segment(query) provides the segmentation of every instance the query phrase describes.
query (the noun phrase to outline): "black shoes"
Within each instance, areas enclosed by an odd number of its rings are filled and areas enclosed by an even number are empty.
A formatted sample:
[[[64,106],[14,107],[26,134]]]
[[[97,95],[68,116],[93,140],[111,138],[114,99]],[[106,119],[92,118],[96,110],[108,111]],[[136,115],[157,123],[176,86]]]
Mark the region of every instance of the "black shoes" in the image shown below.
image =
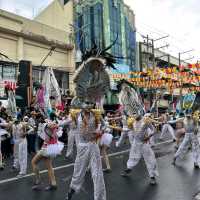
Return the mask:
[[[42,184],[41,183],[37,183],[33,185],[32,190],[37,191],[43,190]],[[46,187],[43,189],[46,191],[53,191],[57,189],[57,185],[50,185]]]
[[[173,158],[172,165],[174,165],[175,167],[176,163],[176,158]]]
[[[152,185],[156,185],[156,178],[155,177],[151,177],[150,180],[150,184]]]
[[[38,191],[42,190],[42,186],[39,182],[38,184],[34,184],[32,188],[32,190],[37,191]]]
[[[130,169],[125,169],[121,174],[121,176],[126,177],[128,177],[130,174],[132,170]]]
[[[200,168],[198,164],[199,163],[194,163],[194,167],[195,169],[199,169]]]
[[[75,190],[71,189],[70,190],[67,195],[65,199],[66,200],[71,200],[73,195],[75,192]]]
[[[111,173],[113,171],[110,169],[103,169],[103,172],[106,173]]]
[[[50,185],[46,187],[45,190],[46,191],[50,191],[57,190],[57,185]]]

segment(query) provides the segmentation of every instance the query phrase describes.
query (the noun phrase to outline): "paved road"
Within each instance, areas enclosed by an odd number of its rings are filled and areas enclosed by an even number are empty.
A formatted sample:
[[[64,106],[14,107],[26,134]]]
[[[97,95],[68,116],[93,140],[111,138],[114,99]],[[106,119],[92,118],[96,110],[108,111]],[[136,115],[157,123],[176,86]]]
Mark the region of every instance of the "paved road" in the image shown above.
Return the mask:
[[[0,181],[6,179],[16,177],[17,173],[18,172],[14,172],[11,170],[12,168],[13,159],[11,158],[5,161],[6,167],[6,168],[2,173],[0,170]],[[66,147],[64,151],[63,150],[63,155],[58,157],[54,160],[54,167],[59,167],[68,164],[72,163],[75,159],[75,157],[70,161],[65,159],[64,156],[64,152],[66,152]],[[126,141],[125,142],[120,148],[116,148],[115,145],[115,140],[114,140],[111,147],[109,151],[109,153],[114,153],[123,151],[129,149],[130,146],[128,140]],[[30,165],[32,157],[32,156],[29,155],[28,158],[28,174],[32,172],[31,165]],[[43,170],[45,169],[45,167],[43,163],[40,164],[40,169]],[[163,142],[170,141],[170,137],[165,137]],[[161,142],[158,139],[159,135],[156,135],[156,144]],[[75,151],[73,152],[76,152],[76,148],[74,148]]]
[[[186,158],[186,159],[178,163],[178,166],[175,167],[170,164],[173,156],[173,144],[157,146],[155,149],[158,161],[160,176],[158,180],[158,184],[154,186],[149,185],[148,175],[143,161],[135,168],[131,176],[127,178],[124,178],[119,175],[124,166],[129,154],[124,152],[115,154],[111,157],[111,161],[113,168],[113,172],[110,174],[105,174],[105,180],[107,192],[107,200],[192,200],[195,193],[199,192],[200,186],[200,170],[194,170],[190,152]],[[2,173],[5,173],[0,171],[0,200],[8,200],[12,199],[17,200],[63,200],[67,191],[73,171],[73,166],[67,165],[69,166],[58,168],[56,171],[56,175],[58,183],[58,190],[53,192],[44,192],[46,191],[35,192],[31,190],[32,182],[32,176],[17,180],[2,179]],[[83,190],[78,195],[74,196],[73,200],[93,200],[93,191],[92,182],[90,176],[88,175],[83,186]],[[43,173],[44,187],[47,183],[47,174]],[[62,162],[67,163],[63,159]],[[59,163],[60,165],[65,163]],[[2,180],[6,181],[2,183]]]

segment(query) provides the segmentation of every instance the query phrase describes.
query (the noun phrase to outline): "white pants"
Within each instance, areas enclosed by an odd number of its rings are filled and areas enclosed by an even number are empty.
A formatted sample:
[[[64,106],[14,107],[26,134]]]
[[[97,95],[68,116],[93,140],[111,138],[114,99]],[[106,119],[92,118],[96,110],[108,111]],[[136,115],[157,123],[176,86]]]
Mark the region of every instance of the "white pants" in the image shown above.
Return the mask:
[[[94,200],[106,200],[106,193],[102,169],[102,165],[101,161],[100,152],[98,145],[95,143],[88,142],[90,143],[79,143],[77,147],[77,154],[74,167],[74,171],[70,187],[73,189],[77,192],[79,192],[84,181],[84,179],[88,166],[90,166],[94,187]]]
[[[155,140],[154,136],[151,136],[149,142],[150,145],[153,146],[155,145]],[[154,132],[155,131],[152,131],[149,127],[147,130],[148,136],[152,135]]]
[[[3,164],[2,161],[3,163],[2,158],[1,145],[1,134],[0,137],[0,168]]]
[[[27,170],[27,140],[25,137],[22,142],[19,143],[19,162],[20,170],[19,174],[26,174]]]
[[[174,132],[174,131],[173,127],[169,124],[164,124],[162,128],[162,130],[160,138],[162,139],[164,135],[168,133],[171,134],[172,138],[175,139],[176,139]]]
[[[19,168],[19,146],[20,140],[15,140],[14,143],[14,160],[13,167],[18,168]]]
[[[134,141],[131,146],[130,154],[129,155],[129,159],[127,163],[127,167],[128,169],[132,169],[133,167],[137,165],[141,158],[142,157],[143,157],[148,171],[150,177],[154,177],[159,175],[158,170],[157,163],[154,152],[153,151],[151,148],[150,144],[146,143],[139,142],[135,140]]]
[[[133,142],[134,136],[132,131],[125,131],[121,132],[121,135],[119,139],[116,143],[116,147],[120,147],[124,140],[128,137],[129,139],[130,144]]]
[[[79,142],[79,138],[78,133],[76,130],[70,130],[68,134],[68,141],[67,148],[66,157],[70,157],[73,153],[74,146],[74,142],[76,144],[76,148]]]
[[[188,151],[188,148],[191,143],[192,146],[192,152],[193,158],[195,163],[200,163],[200,146],[197,135],[196,135],[193,133],[186,133],[183,140],[178,149],[174,157],[177,159],[180,158],[181,160]]]

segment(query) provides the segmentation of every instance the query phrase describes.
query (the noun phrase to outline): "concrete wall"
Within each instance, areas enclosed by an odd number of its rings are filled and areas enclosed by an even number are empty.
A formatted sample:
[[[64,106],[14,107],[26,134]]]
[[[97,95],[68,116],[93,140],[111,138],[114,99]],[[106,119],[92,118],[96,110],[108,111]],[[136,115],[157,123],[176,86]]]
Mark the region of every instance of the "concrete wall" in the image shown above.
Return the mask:
[[[31,60],[33,65],[40,65],[43,59],[48,53],[52,46],[55,46],[56,48],[52,55],[47,58],[43,65],[47,66],[51,66],[55,68],[73,73],[75,71],[74,52],[74,48],[73,41],[71,40],[67,31],[62,30],[40,23],[36,21],[27,19],[10,13],[2,10],[0,10],[0,52],[6,55],[10,58],[15,62],[19,62],[21,60]],[[7,60],[1,56],[0,56],[0,60]]]
[[[71,28],[70,28],[69,24],[73,24],[73,2],[71,1],[64,5],[58,0],[55,0],[35,18],[35,20],[41,23],[48,25],[57,29],[63,30],[69,32],[71,32]]]

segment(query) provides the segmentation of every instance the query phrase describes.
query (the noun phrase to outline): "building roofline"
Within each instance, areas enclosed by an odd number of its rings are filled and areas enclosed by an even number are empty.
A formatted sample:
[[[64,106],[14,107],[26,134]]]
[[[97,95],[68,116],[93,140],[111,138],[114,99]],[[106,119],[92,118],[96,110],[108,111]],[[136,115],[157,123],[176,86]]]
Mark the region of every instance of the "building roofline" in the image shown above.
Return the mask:
[[[4,33],[14,34],[14,35],[25,38],[26,39],[28,39],[32,41],[39,42],[43,44],[49,45],[52,46],[56,46],[58,48],[65,50],[72,50],[74,49],[74,45],[70,44],[66,44],[57,40],[49,39],[42,35],[32,33],[32,32],[23,31],[19,32],[12,30],[10,30],[0,27],[0,31]]]
[[[63,6],[59,0],[58,0],[54,0],[49,4],[47,4],[49,5],[40,11],[39,12],[33,19],[35,20],[44,12],[49,9],[50,6],[54,3],[56,2],[54,1],[56,1],[60,4],[61,8],[64,8],[64,4]]]
[[[15,21],[21,24],[25,23],[23,22],[25,21],[29,22],[36,23],[45,27],[47,27],[53,30],[62,31],[66,33],[70,33],[69,34],[71,33],[63,30],[57,29],[53,27],[43,23],[36,21],[38,20],[32,19],[31,19],[18,15],[11,12],[10,12],[0,9],[0,16],[1,16],[8,19]]]

